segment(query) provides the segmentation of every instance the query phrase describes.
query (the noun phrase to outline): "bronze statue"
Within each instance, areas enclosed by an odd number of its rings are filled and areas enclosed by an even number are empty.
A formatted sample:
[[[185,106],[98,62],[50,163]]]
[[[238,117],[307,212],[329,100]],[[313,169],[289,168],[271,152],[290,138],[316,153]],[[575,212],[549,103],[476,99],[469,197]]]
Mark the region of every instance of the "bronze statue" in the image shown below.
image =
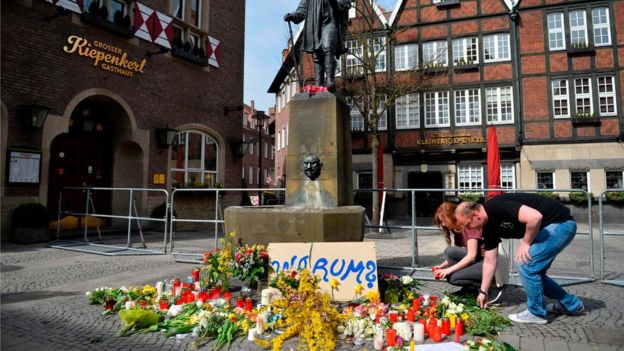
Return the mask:
[[[302,163],[302,168],[305,174],[310,180],[315,181],[319,177],[321,173],[322,165],[323,165],[318,156],[309,154],[303,156]]]
[[[335,79],[336,61],[345,51],[345,36],[348,23],[348,11],[351,6],[351,1],[347,0],[301,0],[297,10],[284,16],[284,20],[296,23],[306,20],[303,33],[303,51],[311,53],[315,68],[315,85],[324,86],[331,92],[335,93]],[[327,75],[327,81],[324,80]]]
[[[323,164],[317,155],[313,154],[304,154],[301,163],[301,169],[307,178],[295,192],[288,196],[292,196],[292,203],[296,206],[316,207],[331,206],[336,206],[337,202],[336,197],[324,189],[324,187],[318,179],[321,174]]]

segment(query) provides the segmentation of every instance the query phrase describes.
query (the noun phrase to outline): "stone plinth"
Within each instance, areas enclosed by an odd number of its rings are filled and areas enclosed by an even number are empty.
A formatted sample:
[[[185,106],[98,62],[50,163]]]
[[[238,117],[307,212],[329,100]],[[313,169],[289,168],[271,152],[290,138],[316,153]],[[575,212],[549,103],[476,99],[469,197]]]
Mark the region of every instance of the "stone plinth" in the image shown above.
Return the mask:
[[[289,104],[289,114],[288,147],[286,163],[286,205],[309,205],[303,195],[304,187],[312,185],[303,172],[301,167],[303,156],[312,154],[318,156],[323,165],[321,174],[314,186],[320,189],[322,200],[324,206],[346,206],[353,205],[350,116],[349,109],[344,100],[328,93],[321,93],[311,96],[307,94],[297,94]]]
[[[267,244],[271,242],[329,242],[362,241],[364,236],[364,208],[360,206],[322,207],[296,207],[288,206],[266,207],[248,207],[232,206],[225,209],[224,214],[226,233],[234,232],[237,238],[241,239],[243,244]]]

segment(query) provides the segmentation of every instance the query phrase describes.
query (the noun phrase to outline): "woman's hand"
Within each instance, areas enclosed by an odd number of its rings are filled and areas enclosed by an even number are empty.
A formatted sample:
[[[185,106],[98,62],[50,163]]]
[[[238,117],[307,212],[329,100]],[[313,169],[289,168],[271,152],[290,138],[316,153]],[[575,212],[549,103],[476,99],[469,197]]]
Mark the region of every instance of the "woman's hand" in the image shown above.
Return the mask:
[[[437,270],[434,274],[434,278],[439,280],[444,279],[453,272],[448,268],[445,269],[441,269]]]

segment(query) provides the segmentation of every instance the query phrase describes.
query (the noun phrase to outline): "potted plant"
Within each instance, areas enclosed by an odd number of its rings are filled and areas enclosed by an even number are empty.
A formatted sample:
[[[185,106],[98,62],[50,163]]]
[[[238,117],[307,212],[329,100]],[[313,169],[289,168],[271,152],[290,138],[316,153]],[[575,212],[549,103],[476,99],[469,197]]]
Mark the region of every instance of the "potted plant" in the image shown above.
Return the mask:
[[[10,235],[11,241],[22,244],[45,242],[49,241],[49,221],[47,208],[43,205],[38,203],[26,203],[17,207],[13,212],[11,225],[12,229]]]
[[[576,205],[581,205],[579,206],[587,205],[588,200],[588,194],[584,192],[580,191],[576,192],[570,192],[569,195],[569,200]],[[590,192],[589,196],[593,196]]]
[[[624,191],[620,191],[616,192],[608,192],[604,195],[608,201],[618,205],[620,205],[624,204]]]

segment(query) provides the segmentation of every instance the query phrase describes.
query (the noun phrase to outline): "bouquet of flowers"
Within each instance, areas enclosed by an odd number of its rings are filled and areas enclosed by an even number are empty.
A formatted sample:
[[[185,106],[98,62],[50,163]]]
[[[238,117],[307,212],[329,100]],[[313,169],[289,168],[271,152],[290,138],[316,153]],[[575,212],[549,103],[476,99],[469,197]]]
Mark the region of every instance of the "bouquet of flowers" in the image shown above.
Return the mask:
[[[232,262],[232,272],[234,276],[246,281],[251,285],[255,282],[257,282],[262,279],[266,279],[268,275],[269,265],[269,256],[265,246],[261,245],[256,245],[250,246],[246,245],[246,246],[238,248],[234,254],[234,259]]]
[[[463,348],[466,351],[483,351],[481,350],[490,351],[515,351],[515,348],[510,345],[506,343],[502,343],[492,339],[482,338],[478,338],[475,340],[470,340],[464,343]]]
[[[299,271],[292,269],[294,270],[287,270],[281,271],[274,275],[273,276],[269,284],[270,287],[278,289],[283,294],[289,291],[296,291],[299,287]]]
[[[215,247],[213,251],[208,251],[204,253],[203,265],[201,269],[202,277],[202,285],[206,287],[212,287],[220,283],[221,287],[224,292],[229,290],[229,278],[232,274],[231,269],[233,247],[231,240],[234,234],[230,233],[227,237],[220,240],[222,247],[221,249]]]
[[[386,304],[396,304],[411,300],[419,295],[416,292],[418,286],[418,282],[408,275],[400,277],[393,274],[385,274],[381,276],[379,284],[379,289],[383,299]]]

